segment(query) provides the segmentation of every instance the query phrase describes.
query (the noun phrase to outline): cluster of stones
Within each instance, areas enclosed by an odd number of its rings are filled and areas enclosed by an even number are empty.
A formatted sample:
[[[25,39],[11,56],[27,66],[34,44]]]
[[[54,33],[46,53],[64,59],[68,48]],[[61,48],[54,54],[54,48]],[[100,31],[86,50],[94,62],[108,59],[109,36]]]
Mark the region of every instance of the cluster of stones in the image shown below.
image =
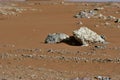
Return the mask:
[[[81,27],[80,29],[76,30],[73,31],[73,36],[77,42],[78,41],[81,45],[86,46],[87,46],[91,43],[104,43],[105,41],[106,40],[95,32],[86,27]],[[52,33],[54,34],[49,34],[45,40],[45,43],[59,43],[63,41],[68,40],[69,42],[70,36],[66,35],[68,34],[60,33]]]
[[[98,12],[99,11],[105,8],[102,7],[99,7],[92,10],[89,10],[81,11],[73,17],[78,18],[97,18],[107,20],[112,20],[116,22],[116,23],[120,23],[120,19],[113,16],[106,16]]]
[[[82,11],[75,15],[74,17],[77,18],[90,18],[97,14],[97,12],[93,10],[89,10],[91,11]]]
[[[0,14],[3,15],[16,15],[17,13],[21,13],[27,9],[17,7],[15,6],[4,4],[5,5],[1,4],[0,5]]]

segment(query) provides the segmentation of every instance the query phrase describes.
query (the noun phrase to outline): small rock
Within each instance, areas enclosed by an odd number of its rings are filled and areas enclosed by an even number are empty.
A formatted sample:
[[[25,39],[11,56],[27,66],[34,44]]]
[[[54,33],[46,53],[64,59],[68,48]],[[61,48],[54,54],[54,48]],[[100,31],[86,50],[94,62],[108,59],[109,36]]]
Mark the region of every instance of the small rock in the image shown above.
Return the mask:
[[[113,16],[108,16],[107,19],[111,20],[115,20],[117,18]]]
[[[99,18],[103,17],[103,14],[98,14],[98,16]]]
[[[45,40],[45,43],[58,43],[69,38],[69,36],[63,33],[52,33],[54,34],[49,34]]]
[[[99,7],[97,8],[93,9],[97,11],[99,10],[103,10],[105,8],[101,7]]]
[[[77,14],[73,17],[77,18],[81,18],[82,17],[78,14]]]
[[[50,52],[53,53],[55,51],[52,49],[50,49],[46,52]]]
[[[77,24],[83,25],[81,24],[83,24],[80,20]]]
[[[99,19],[103,19],[106,20],[108,18],[102,14],[98,14],[97,16]]]
[[[66,2],[62,1],[61,4],[64,4]]]
[[[119,14],[119,12],[117,11],[114,13]]]
[[[95,46],[95,48],[100,49],[105,49],[107,47],[105,46]]]
[[[117,28],[120,28],[120,25],[118,25]]]
[[[111,24],[107,22],[106,23],[105,21],[105,26],[107,26]]]
[[[95,27],[99,27],[99,25],[95,25]]]
[[[17,78],[22,79],[21,75],[20,77]]]
[[[118,19],[114,22],[116,23],[120,23],[120,19]]]

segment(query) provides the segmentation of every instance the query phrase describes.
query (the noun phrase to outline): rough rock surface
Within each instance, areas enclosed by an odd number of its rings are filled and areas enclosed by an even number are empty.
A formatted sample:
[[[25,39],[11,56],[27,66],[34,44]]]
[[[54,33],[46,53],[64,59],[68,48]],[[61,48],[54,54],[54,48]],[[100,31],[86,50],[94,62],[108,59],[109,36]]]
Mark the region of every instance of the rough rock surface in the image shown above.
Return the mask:
[[[73,34],[76,40],[77,40],[82,44],[88,46],[89,43],[94,43],[98,42],[102,43],[106,41],[99,35],[95,32],[94,32],[86,27],[81,27],[80,29],[76,30],[73,31]]]
[[[45,40],[45,43],[58,43],[64,40],[69,38],[69,36],[63,33],[52,33],[54,34],[49,34]]]

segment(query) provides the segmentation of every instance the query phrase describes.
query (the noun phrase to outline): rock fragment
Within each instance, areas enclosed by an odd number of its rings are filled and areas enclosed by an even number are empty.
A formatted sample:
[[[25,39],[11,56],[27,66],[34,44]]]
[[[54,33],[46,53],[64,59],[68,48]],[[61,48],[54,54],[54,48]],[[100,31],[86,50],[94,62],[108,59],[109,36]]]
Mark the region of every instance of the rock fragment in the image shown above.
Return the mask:
[[[107,19],[110,20],[115,20],[117,18],[113,16],[107,16]]]
[[[70,37],[66,34],[62,33],[52,33],[54,34],[49,34],[45,40],[45,43],[58,43],[69,38]]]
[[[115,23],[120,23],[120,18],[116,20]]]
[[[105,46],[93,46],[97,49],[105,49],[107,47]]]
[[[77,41],[79,41],[82,45],[87,46],[88,46],[89,43],[94,43],[99,42],[100,43],[104,43],[105,41],[102,37],[95,32],[91,30],[86,27],[81,27],[80,29],[76,30],[73,31],[73,35]]]

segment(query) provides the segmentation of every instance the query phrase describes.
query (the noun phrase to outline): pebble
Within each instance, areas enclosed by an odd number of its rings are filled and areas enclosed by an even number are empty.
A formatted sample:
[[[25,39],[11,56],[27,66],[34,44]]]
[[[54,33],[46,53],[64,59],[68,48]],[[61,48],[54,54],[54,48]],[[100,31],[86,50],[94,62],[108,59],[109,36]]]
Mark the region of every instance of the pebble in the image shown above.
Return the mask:
[[[95,27],[99,27],[99,25],[95,25]]]
[[[51,33],[53,34],[48,34],[48,35],[45,40],[45,43],[51,43],[49,44],[59,43],[68,39],[69,39],[69,35],[68,35],[64,33]]]
[[[120,28],[120,25],[118,25],[117,28]]]
[[[62,1],[61,4],[64,4],[66,2]]]
[[[107,19],[110,20],[115,20],[117,18],[113,16],[107,16]]]
[[[109,26],[110,24],[111,23],[105,22],[105,26]]]
[[[53,49],[49,49],[47,52],[53,53],[55,51]]]
[[[81,24],[83,24],[80,20],[77,24],[83,25]]]
[[[105,8],[103,7],[100,7],[93,9],[98,11],[99,10],[103,10]]]
[[[23,54],[20,56],[28,58],[32,58],[35,57],[31,54]]]
[[[100,49],[105,49],[107,47],[105,46],[95,46],[95,48]]]

